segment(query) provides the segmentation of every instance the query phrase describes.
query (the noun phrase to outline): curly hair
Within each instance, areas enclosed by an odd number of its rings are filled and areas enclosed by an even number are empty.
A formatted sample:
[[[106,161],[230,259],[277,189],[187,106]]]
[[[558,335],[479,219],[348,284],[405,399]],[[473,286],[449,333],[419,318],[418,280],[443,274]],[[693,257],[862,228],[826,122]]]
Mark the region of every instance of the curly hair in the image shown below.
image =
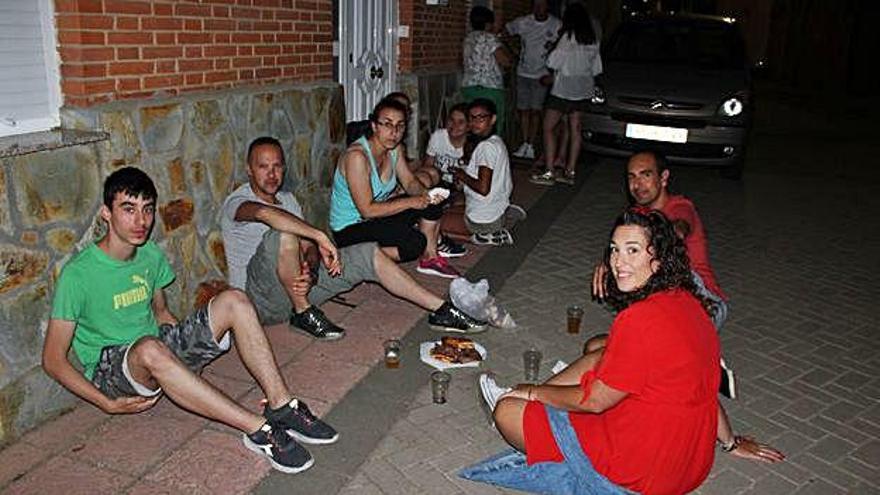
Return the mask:
[[[606,290],[606,300],[615,311],[620,312],[632,304],[642,300],[654,293],[666,290],[679,288],[690,292],[701,304],[708,315],[712,316],[715,312],[715,303],[699,294],[693,279],[686,248],[682,239],[676,234],[672,224],[662,212],[644,207],[633,207],[624,211],[616,220],[609,236],[612,237],[617,228],[623,226],[638,226],[644,229],[648,242],[647,249],[653,260],[659,263],[659,267],[643,286],[631,292],[623,292],[618,287],[610,266],[611,249],[609,244],[605,251],[603,261],[606,271],[604,283]]]

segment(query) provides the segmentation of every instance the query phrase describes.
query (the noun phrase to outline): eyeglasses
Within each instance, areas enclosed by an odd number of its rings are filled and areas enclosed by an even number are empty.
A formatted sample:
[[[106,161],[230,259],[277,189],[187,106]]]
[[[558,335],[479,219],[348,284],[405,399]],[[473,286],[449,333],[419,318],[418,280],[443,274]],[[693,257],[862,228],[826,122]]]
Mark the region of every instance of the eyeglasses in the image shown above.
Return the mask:
[[[396,124],[391,121],[381,121],[376,123],[385,129],[390,132],[404,132],[406,128],[406,122],[400,122]]]
[[[472,114],[470,115],[470,119],[477,122],[484,122],[489,120],[493,115],[491,114],[486,113],[484,114],[475,114],[477,115]]]

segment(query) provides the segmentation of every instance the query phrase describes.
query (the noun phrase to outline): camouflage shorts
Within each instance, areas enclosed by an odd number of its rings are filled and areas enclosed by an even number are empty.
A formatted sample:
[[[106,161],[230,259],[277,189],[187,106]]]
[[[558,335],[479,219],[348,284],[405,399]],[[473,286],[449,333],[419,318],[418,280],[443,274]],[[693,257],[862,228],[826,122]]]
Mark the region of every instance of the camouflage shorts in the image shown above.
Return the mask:
[[[209,304],[199,309],[176,325],[164,324],[160,326],[158,338],[182,363],[195,373],[200,373],[202,368],[229,349],[230,345],[229,332],[224,336],[219,343],[215,341],[209,322]],[[128,369],[127,358],[129,349],[140,340],[131,343],[109,346],[103,348],[91,382],[109,398],[128,396],[153,396],[159,394],[161,389],[152,390],[132,378]]]

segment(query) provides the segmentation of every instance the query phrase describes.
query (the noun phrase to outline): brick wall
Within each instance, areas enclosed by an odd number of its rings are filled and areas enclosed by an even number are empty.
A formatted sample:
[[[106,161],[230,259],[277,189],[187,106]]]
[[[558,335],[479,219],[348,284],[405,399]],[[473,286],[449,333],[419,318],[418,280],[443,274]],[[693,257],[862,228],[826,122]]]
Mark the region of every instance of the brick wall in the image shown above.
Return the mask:
[[[399,17],[401,25],[410,25],[410,37],[400,41],[400,68],[402,72],[411,72],[423,69],[457,68],[461,66],[462,52],[462,41],[466,34],[467,20],[469,6],[467,0],[450,0],[447,6],[429,6],[422,0],[401,1],[399,5]]]
[[[399,65],[401,72],[405,73],[426,70],[456,69],[461,67],[462,57],[462,42],[469,29],[468,22],[470,4],[469,0],[449,0],[448,5],[443,6],[427,5],[424,0],[401,0],[399,4],[399,24],[410,26],[410,38],[401,39]],[[504,24],[519,16],[529,13],[531,9],[531,0],[496,0],[495,5],[496,20]]]
[[[177,94],[251,84],[312,81],[332,78],[332,0],[55,0],[63,96],[66,105],[83,106],[115,100]]]

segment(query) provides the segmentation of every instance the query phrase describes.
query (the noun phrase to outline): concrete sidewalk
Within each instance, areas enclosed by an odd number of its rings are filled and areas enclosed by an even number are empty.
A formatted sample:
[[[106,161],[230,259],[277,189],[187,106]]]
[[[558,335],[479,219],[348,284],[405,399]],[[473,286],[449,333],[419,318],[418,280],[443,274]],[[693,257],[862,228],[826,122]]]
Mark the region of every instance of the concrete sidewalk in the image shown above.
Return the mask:
[[[712,473],[699,494],[880,493],[880,349],[874,304],[880,294],[872,279],[880,272],[880,229],[871,212],[880,209],[879,182],[811,175],[749,173],[742,183],[723,181],[712,170],[674,169],[674,184],[696,201],[708,230],[711,257],[721,285],[733,302],[732,316],[721,334],[725,357],[737,372],[741,400],[725,402],[737,433],[751,434],[784,450],[789,459],[773,467],[736,459],[719,452]],[[350,329],[347,339],[334,343],[316,343],[282,328],[268,329],[279,363],[293,388],[342,432],[337,445],[311,448],[317,465],[298,476],[271,473],[267,463],[242,447],[238,432],[185,413],[166,400],[144,415],[111,418],[86,405],[35,431],[0,452],[0,493],[208,493],[485,494],[505,492],[457,478],[454,472],[505,447],[488,423],[474,383],[478,370],[454,370],[449,404],[432,405],[427,385],[430,368],[417,361],[417,343],[436,337],[424,323],[424,311],[393,299],[377,286],[363,286],[346,297],[356,308],[327,304],[325,310]],[[544,352],[543,376],[556,359],[573,360],[587,334],[606,331],[612,316],[588,300],[588,272],[606,242],[611,221],[623,205],[620,161],[602,161],[581,178],[580,190],[556,186],[529,207],[530,218],[516,230],[516,247],[480,251],[466,258],[469,278],[488,277],[499,300],[512,312],[520,326],[514,330],[491,330],[477,339],[490,351],[482,369],[492,369],[508,384],[522,381],[522,351],[532,346]],[[233,353],[208,368],[206,377],[256,410],[261,396]],[[402,336],[406,350],[400,370],[387,370],[377,364],[383,339]],[[576,302],[586,305],[585,333],[573,337],[564,332],[564,307]],[[517,193],[536,200],[538,195],[517,170]],[[440,279],[418,276],[440,292],[448,285]]]

